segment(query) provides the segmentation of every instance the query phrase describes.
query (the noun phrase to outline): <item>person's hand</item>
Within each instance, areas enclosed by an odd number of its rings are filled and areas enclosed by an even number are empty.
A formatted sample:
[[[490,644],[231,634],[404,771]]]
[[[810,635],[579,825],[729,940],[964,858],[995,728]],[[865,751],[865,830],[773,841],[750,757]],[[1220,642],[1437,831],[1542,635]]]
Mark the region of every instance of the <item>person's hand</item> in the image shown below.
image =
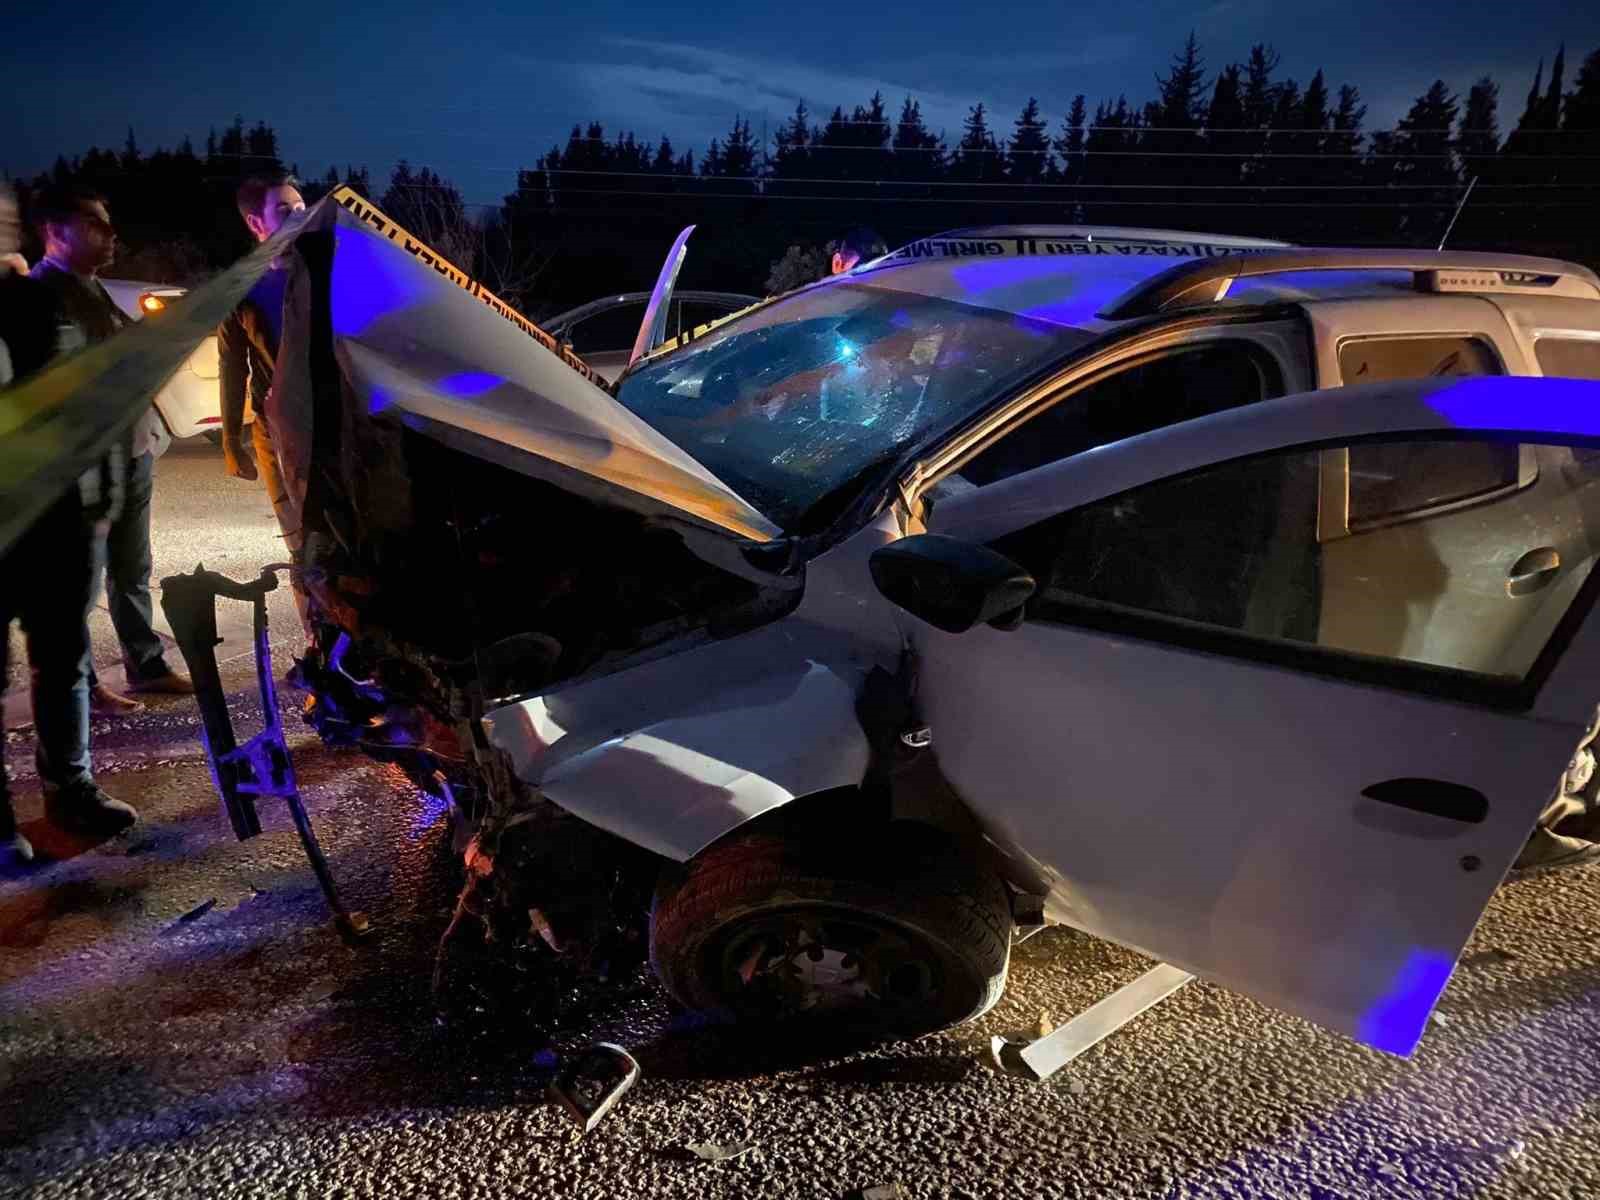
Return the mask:
[[[226,472],[232,477],[252,481],[258,478],[257,467],[252,458],[238,439],[224,436],[223,445]]]

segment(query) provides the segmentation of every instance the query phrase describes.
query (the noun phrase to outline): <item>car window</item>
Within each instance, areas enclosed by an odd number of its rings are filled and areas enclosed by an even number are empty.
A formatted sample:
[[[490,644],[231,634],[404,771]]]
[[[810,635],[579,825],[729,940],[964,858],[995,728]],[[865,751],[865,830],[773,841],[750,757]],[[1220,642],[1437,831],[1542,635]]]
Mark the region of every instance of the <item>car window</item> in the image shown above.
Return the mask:
[[[1352,530],[1384,523],[1493,494],[1518,485],[1520,474],[1520,447],[1514,444],[1473,442],[1405,442],[1353,446],[1349,450],[1348,525]]]
[[[1324,452],[1308,450],[1253,457],[1163,481],[1061,514],[997,541],[994,547],[1031,571],[1040,586],[1028,609],[1028,619],[1118,627],[1188,644],[1210,632],[1271,647],[1300,647],[1369,664],[1385,661],[1403,668],[1450,669],[1516,682],[1527,674],[1592,568],[1600,543],[1600,480],[1585,470],[1543,472],[1540,488],[1502,502],[1318,544],[1317,517]],[[1477,453],[1472,443],[1398,439],[1383,448],[1391,462],[1429,464],[1448,452]],[[1572,460],[1570,449],[1549,446],[1538,451]]]
[[[664,434],[760,511],[792,533],[830,519],[821,500],[863,485],[868,472],[893,468],[904,451],[944,435],[997,397],[1005,396],[1090,339],[1089,334],[1017,315],[853,282],[823,284],[762,306],[655,360],[626,377],[617,397],[622,404]]]
[[[1283,393],[1281,374],[1268,356],[1246,342],[1224,342],[1175,351],[1136,365],[1125,367],[1058,400],[959,467],[959,476],[978,487],[1117,440]]]
[[[749,305],[751,301],[740,298],[730,301],[684,300],[676,303],[670,335],[689,334],[701,326],[720,319]]]
[[[574,351],[580,355],[610,351],[631,349],[636,339],[646,307],[645,302],[633,302],[602,310],[581,320],[571,326],[566,335]]]
[[[1339,346],[1338,357],[1342,381],[1347,384],[1446,376],[1496,375],[1504,372],[1494,351],[1483,339],[1464,336],[1428,336],[1424,337],[1374,337],[1345,339]]]
[[[1447,446],[1411,445],[1358,445],[1349,450],[1349,518],[1351,527],[1390,521],[1514,486],[1518,480],[1518,448],[1510,445]],[[1460,336],[1352,338],[1339,346],[1340,376],[1346,385],[1397,379],[1502,374],[1500,363],[1492,348],[1480,338]]]
[[[1600,339],[1541,337],[1535,343],[1535,355],[1543,375],[1600,381]]]

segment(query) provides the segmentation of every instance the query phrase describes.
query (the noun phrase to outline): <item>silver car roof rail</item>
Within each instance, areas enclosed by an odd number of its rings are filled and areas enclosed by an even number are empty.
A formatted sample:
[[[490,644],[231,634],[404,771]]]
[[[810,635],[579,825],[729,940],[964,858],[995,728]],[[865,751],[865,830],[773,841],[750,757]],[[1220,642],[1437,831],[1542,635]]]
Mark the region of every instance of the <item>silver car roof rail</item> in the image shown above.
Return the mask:
[[[1221,256],[1187,261],[1146,280],[1127,291],[1098,315],[1104,320],[1125,320],[1222,301],[1236,279],[1314,271],[1410,271],[1418,290],[1433,293],[1486,293],[1531,294],[1600,300],[1600,278],[1583,266],[1552,259],[1478,252],[1443,252],[1403,249],[1334,249],[1316,248]]]

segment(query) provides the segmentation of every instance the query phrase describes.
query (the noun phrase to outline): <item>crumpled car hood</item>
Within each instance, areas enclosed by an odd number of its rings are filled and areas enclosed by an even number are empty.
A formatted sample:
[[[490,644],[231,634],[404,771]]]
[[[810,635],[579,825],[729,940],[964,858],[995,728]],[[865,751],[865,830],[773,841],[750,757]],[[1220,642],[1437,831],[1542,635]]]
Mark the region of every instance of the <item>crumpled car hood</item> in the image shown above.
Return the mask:
[[[312,389],[293,369],[314,360],[319,333],[331,334],[332,352],[359,411],[379,421],[389,418],[457,447],[560,485],[572,486],[630,507],[667,508],[705,525],[757,542],[775,538],[782,531],[688,454],[610,397],[589,367],[353,193],[342,188],[314,209],[299,234],[301,245],[332,238],[325,260],[304,252],[294,268],[280,369],[283,386],[275,390],[272,426],[312,430]],[[312,441],[290,438],[278,445],[288,477],[310,482]],[[326,312],[319,311],[318,293],[325,288]],[[304,322],[293,320],[297,294]]]

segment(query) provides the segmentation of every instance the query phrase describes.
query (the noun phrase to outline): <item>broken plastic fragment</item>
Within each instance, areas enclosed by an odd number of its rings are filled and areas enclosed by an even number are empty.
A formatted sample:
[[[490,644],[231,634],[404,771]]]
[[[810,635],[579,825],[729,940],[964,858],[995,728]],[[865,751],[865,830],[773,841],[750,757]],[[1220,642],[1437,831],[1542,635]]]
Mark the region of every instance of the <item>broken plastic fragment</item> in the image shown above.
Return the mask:
[[[755,1148],[757,1143],[752,1140],[726,1143],[705,1142],[689,1143],[685,1148],[697,1158],[706,1162],[722,1162],[739,1157]]]
[[[862,1189],[860,1193],[861,1200],[909,1200],[909,1194],[901,1184],[896,1182],[887,1184],[870,1186]]]
[[[549,1084],[548,1094],[585,1134],[597,1125],[639,1078],[640,1070],[638,1063],[626,1050],[615,1044],[601,1042],[591,1046]]]
[[[547,944],[552,951],[558,954],[562,954],[562,948],[548,920],[538,908],[529,908],[529,916],[531,929]]]

